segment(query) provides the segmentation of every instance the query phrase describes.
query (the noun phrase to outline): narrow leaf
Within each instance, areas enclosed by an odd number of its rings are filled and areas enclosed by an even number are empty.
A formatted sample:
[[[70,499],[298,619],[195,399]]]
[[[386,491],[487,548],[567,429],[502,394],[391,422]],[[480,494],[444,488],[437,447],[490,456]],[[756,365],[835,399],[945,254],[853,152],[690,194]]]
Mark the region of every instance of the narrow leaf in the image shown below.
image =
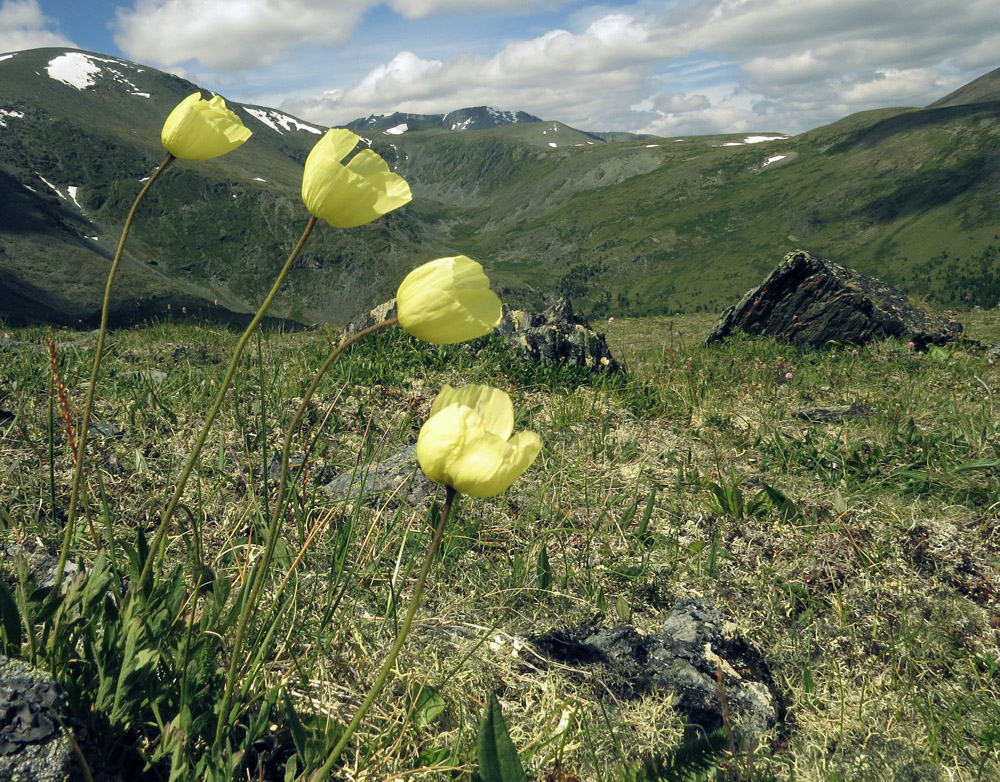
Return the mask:
[[[517,755],[517,751],[510,739],[508,729],[503,717],[501,707],[495,696],[491,695],[489,705],[479,727],[478,747],[479,774],[483,782],[527,782],[527,777]]]

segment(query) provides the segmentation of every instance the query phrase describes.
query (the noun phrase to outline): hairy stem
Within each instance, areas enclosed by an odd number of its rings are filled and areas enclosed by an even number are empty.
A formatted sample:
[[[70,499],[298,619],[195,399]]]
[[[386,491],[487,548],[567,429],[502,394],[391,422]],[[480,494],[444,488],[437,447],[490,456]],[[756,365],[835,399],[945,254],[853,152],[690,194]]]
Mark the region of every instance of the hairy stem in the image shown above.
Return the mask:
[[[106,338],[112,286],[122,257],[126,239],[130,231],[139,205],[153,184],[175,158],[169,152],[139,192],[126,218],[107,278],[101,313],[101,318],[86,398],[79,427],[75,464],[72,482],[70,501],[53,589],[54,595],[59,593],[74,529],[74,521],[81,491],[86,440],[95,397],[98,376]]]
[[[236,371],[241,356],[250,338],[268,310],[317,222],[317,217],[311,216],[299,240],[293,249],[251,322],[246,328],[237,344],[219,390],[207,414],[199,436],[177,481],[173,495],[163,513],[149,550],[149,554],[139,579],[139,587],[147,583],[162,553],[164,540],[173,514],[181,500],[186,485],[206,441],[212,426],[221,408]]]
[[[367,697],[327,758],[323,766],[311,775],[310,782],[318,782],[326,778],[360,723],[382,690],[407,636],[420,603],[425,584],[441,541],[448,518],[457,494],[453,488],[446,486],[446,497],[444,505],[439,514],[439,520],[434,530],[434,534],[421,568],[409,607],[392,646]]]
[[[398,323],[396,319],[392,318],[369,327],[348,338],[334,349],[314,375],[285,433],[279,481],[275,501],[272,507],[267,536],[263,552],[255,567],[253,579],[248,597],[242,608],[237,628],[221,708],[219,709],[215,743],[220,743],[227,727],[229,707],[242,656],[241,652],[249,620],[256,608],[279,535],[284,512],[284,499],[288,483],[290,456],[293,439],[311,400],[321,380],[332,365],[347,349],[368,335]],[[275,606],[280,599],[284,584],[272,601]]]

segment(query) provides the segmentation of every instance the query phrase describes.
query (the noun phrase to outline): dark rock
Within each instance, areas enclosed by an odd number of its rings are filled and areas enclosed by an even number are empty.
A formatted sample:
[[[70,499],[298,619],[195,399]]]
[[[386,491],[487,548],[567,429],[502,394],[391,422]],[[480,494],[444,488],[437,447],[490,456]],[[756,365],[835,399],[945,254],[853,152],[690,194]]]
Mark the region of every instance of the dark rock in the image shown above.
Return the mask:
[[[415,453],[416,445],[411,445],[395,455],[381,462],[360,466],[357,471],[344,473],[324,486],[322,491],[331,497],[341,499],[348,497],[353,502],[360,498],[370,504],[392,501],[404,501],[411,507],[425,507],[436,490],[435,484],[428,480],[418,466]]]
[[[737,330],[753,335],[769,336],[793,344],[821,347],[830,342],[862,345],[874,340],[889,337],[913,342],[915,349],[924,350],[929,345],[943,345],[956,339],[962,334],[962,325],[956,322],[932,316],[911,304],[903,292],[881,281],[802,250],[798,250],[787,255],[759,287],[748,292],[738,304],[726,311],[705,338],[706,343],[720,341]]]
[[[74,722],[69,713],[66,694],[58,685],[35,670],[27,663],[0,656],[0,779],[24,782],[63,782],[75,778],[78,762],[63,726],[72,726]]]
[[[535,363],[562,363],[615,372],[621,371],[621,367],[609,350],[604,334],[593,330],[585,319],[573,312],[571,304],[567,299],[561,298],[543,312],[537,313],[509,309],[505,306],[502,320],[495,331],[502,334],[528,358]]]
[[[23,559],[35,585],[39,587],[51,587],[54,583],[59,560],[58,551],[49,550],[39,538],[30,536],[21,541],[12,540],[0,544],[0,574],[13,580],[17,575],[17,561]],[[78,571],[79,567],[76,562],[66,561],[63,573],[68,576]]]
[[[353,321],[347,325],[344,331],[344,339],[351,337],[365,329],[389,319],[397,317],[396,299],[394,297],[369,311],[367,314]]]
[[[601,670],[594,674],[611,693],[620,698],[636,698],[660,692],[672,694],[674,708],[689,722],[711,732],[724,725],[722,698],[726,701],[732,722],[747,735],[758,736],[765,731],[783,725],[784,706],[764,658],[747,640],[737,635],[731,622],[710,603],[686,599],[678,603],[667,616],[662,633],[643,635],[629,625],[606,628],[585,627],[564,631],[555,631],[529,639],[541,653],[556,661],[578,667],[599,666]]]
[[[869,417],[875,413],[871,408],[857,403],[846,407],[825,408],[819,407],[798,409],[793,412],[794,417],[816,423],[836,423],[846,418]]]
[[[607,346],[605,335],[592,329],[584,318],[574,313],[569,300],[559,299],[552,306],[540,313],[514,310],[504,306],[502,320],[494,332],[504,336],[512,346],[534,363],[561,363],[614,372],[623,370]],[[343,333],[346,339],[371,326],[396,316],[395,299],[391,299],[348,325]]]

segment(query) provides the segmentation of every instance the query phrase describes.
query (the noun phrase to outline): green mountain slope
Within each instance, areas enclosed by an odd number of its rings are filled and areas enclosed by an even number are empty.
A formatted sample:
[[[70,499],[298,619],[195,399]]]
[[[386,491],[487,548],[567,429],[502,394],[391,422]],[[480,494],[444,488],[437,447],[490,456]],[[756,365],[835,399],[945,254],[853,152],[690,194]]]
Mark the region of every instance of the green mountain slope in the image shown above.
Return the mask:
[[[424,196],[448,204],[443,226],[463,251],[492,260],[494,275],[514,291],[530,297],[552,289],[571,295],[596,313],[641,314],[723,308],[760,280],[787,251],[801,246],[932,297],[947,305],[976,304],[993,306],[1000,297],[997,188],[1000,183],[1000,102],[985,102],[932,109],[900,109],[864,113],[796,137],[741,144],[745,136],[648,139],[610,144],[529,148],[528,126],[505,128],[476,136],[480,166],[471,184],[455,176],[445,179],[448,164],[471,155],[472,138],[426,139],[404,136],[405,173],[426,186]]]
[[[62,49],[38,49],[0,59],[0,294],[0,313],[66,323],[93,322],[99,308],[108,266],[126,215],[141,185],[165,155],[159,141],[159,128],[174,105],[198,87],[180,78],[114,58]],[[309,150],[324,130],[266,108],[231,104],[254,134],[249,143],[220,159],[202,162],[177,161],[148,194],[129,239],[114,297],[115,316],[121,320],[200,308],[218,312],[252,312],[309,218],[299,198],[302,165]],[[418,226],[402,212],[347,233],[324,226],[313,235],[273,314],[308,321],[334,320],[361,300],[374,300],[409,267],[418,249]]]
[[[465,253],[482,261],[509,302],[536,307],[549,293],[569,294],[580,311],[601,316],[722,309],[755,284],[790,250],[801,247],[896,283],[947,306],[995,305],[1000,297],[1000,81],[993,72],[927,109],[895,109],[861,113],[796,137],[767,134],[666,138],[583,133],[557,122],[518,122],[488,129],[460,131],[427,121],[361,132],[412,185],[414,202],[366,227],[344,232],[325,227],[312,238],[274,313],[304,321],[341,322],[389,296],[408,268],[439,255]],[[0,303],[0,313],[32,315],[72,323],[94,317],[121,222],[142,180],[162,158],[158,129],[172,106],[196,87],[173,76],[96,54],[95,84],[80,89],[51,78],[46,69],[67,50],[33,50],[0,60]],[[302,162],[321,130],[268,108],[235,106],[255,135],[246,145],[219,160],[196,164],[180,161],[153,190],[131,238],[115,305],[122,319],[184,306],[250,312],[307,219],[298,195]]]

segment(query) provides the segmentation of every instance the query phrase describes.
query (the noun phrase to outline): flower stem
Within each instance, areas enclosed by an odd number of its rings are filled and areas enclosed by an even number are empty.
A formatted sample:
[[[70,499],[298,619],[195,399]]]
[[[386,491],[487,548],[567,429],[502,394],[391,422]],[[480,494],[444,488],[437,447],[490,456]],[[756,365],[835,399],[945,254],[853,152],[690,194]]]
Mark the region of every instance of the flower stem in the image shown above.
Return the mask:
[[[280,476],[275,501],[273,505],[263,553],[255,566],[253,580],[247,600],[243,604],[234,640],[224,693],[218,716],[215,742],[220,743],[227,727],[229,708],[242,657],[242,648],[249,619],[256,608],[279,535],[284,512],[284,499],[288,482],[291,447],[295,433],[321,380],[332,365],[349,347],[370,334],[398,323],[396,319],[392,318],[369,327],[348,338],[334,349],[314,375],[284,436]],[[273,598],[273,605],[278,604],[284,585]]]
[[[126,218],[108,275],[102,306],[101,319],[86,398],[79,427],[75,464],[71,488],[70,500],[53,588],[53,594],[59,593],[74,529],[75,516],[81,492],[86,440],[96,392],[97,380],[106,338],[112,286],[120,263],[126,241],[139,205],[153,184],[175,158],[169,152],[139,192]]]
[[[148,581],[162,552],[163,544],[173,513],[180,502],[187,482],[192,472],[212,426],[220,410],[237,368],[241,356],[250,338],[276,297],[290,270],[317,222],[317,217],[311,216],[301,236],[289,256],[251,322],[246,328],[237,344],[219,390],[206,416],[202,429],[177,482],[172,496],[163,513],[149,550],[149,554],[140,576],[138,586],[142,587]]]
[[[311,775],[310,782],[318,782],[325,779],[369,709],[382,690],[406,638],[420,603],[424,587],[441,540],[451,510],[458,493],[452,487],[446,487],[446,497],[444,505],[440,512],[431,543],[426,554],[407,612],[398,631],[396,639],[367,697],[327,758],[323,766]]]

